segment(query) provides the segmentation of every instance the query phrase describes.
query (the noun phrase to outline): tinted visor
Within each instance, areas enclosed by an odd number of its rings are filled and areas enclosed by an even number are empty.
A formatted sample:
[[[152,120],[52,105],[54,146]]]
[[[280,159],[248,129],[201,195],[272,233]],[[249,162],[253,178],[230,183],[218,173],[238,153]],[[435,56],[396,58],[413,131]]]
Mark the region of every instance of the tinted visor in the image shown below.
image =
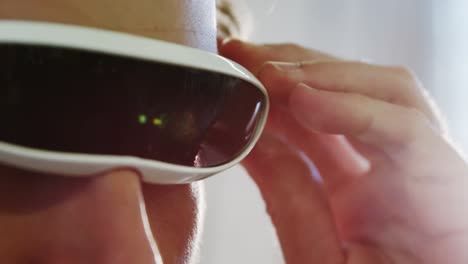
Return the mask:
[[[32,45],[0,44],[0,141],[38,149],[75,153],[132,156],[182,165],[200,167],[210,167],[224,164],[232,160],[248,146],[257,130],[266,106],[266,96],[255,86],[238,78],[213,72],[101,53],[62,48]]]

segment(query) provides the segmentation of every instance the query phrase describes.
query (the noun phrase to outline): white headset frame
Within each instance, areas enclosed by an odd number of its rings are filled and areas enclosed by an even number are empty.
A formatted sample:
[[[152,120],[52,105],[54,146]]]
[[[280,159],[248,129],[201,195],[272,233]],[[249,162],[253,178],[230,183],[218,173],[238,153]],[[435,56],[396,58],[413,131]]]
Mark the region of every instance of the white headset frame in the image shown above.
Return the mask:
[[[238,64],[215,54],[184,46],[128,34],[92,28],[53,23],[0,20],[0,43],[34,44],[79,49],[135,58],[200,69],[221,73],[244,80],[254,85],[268,98],[266,90],[262,84],[248,71]],[[142,175],[142,180],[149,183],[166,184],[178,184],[187,183],[203,179],[223,171],[239,163],[251,150],[259,138],[262,131],[265,126],[269,104],[267,99],[266,110],[259,120],[260,129],[256,131],[249,146],[233,160],[226,164],[217,167],[203,168],[190,167],[150,160],[129,156],[94,155],[58,152],[24,147],[0,141],[0,163],[40,172],[79,177],[89,177],[103,172],[120,168],[131,168],[136,170]]]

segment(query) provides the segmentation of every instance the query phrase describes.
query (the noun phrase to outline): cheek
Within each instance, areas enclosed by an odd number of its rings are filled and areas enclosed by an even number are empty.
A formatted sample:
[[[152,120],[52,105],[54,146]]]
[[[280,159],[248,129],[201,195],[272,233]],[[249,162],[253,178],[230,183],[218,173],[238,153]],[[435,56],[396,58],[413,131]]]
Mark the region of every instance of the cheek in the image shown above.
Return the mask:
[[[203,224],[204,204],[204,195],[202,183],[195,183],[188,185],[164,186],[147,184],[143,185],[143,193],[151,228],[165,263],[189,263],[196,256],[197,246],[201,233],[201,229]]]

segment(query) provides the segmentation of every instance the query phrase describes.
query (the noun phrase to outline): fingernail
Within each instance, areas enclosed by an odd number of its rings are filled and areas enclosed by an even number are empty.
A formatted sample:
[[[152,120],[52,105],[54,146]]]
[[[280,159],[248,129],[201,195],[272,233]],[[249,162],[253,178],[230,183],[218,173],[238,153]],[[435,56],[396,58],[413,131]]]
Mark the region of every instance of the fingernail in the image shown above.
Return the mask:
[[[232,42],[236,42],[243,43],[245,42],[240,39],[230,37],[226,37],[228,38],[223,39],[222,44],[222,46],[226,45]]]
[[[229,37],[225,38],[224,38],[221,43],[223,45],[224,45],[234,40],[233,38]]]
[[[281,62],[271,62],[271,63],[277,70],[285,72],[293,71],[301,69],[302,65],[301,63],[297,63]]]
[[[316,89],[311,87],[304,83],[299,83],[297,86],[297,88],[299,88],[305,91],[310,92],[318,92],[320,91]]]

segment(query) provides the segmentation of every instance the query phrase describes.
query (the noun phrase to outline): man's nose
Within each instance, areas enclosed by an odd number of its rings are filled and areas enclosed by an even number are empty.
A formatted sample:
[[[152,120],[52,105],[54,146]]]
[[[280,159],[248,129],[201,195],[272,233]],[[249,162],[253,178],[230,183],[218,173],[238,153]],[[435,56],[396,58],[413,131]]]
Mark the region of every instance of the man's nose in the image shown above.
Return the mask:
[[[10,242],[5,244],[6,248],[11,248],[22,259],[27,259],[26,263],[71,263],[75,264],[88,263],[113,264],[128,263],[151,264],[155,263],[155,254],[156,246],[148,224],[143,201],[140,180],[137,173],[125,170],[112,172],[86,179],[76,179],[53,176],[38,175],[21,177],[21,175],[10,181],[9,196],[5,196],[11,203],[0,202],[0,226],[1,233],[10,235]],[[6,252],[4,247],[0,252],[0,263],[2,256]],[[0,247],[5,246],[0,241]]]

